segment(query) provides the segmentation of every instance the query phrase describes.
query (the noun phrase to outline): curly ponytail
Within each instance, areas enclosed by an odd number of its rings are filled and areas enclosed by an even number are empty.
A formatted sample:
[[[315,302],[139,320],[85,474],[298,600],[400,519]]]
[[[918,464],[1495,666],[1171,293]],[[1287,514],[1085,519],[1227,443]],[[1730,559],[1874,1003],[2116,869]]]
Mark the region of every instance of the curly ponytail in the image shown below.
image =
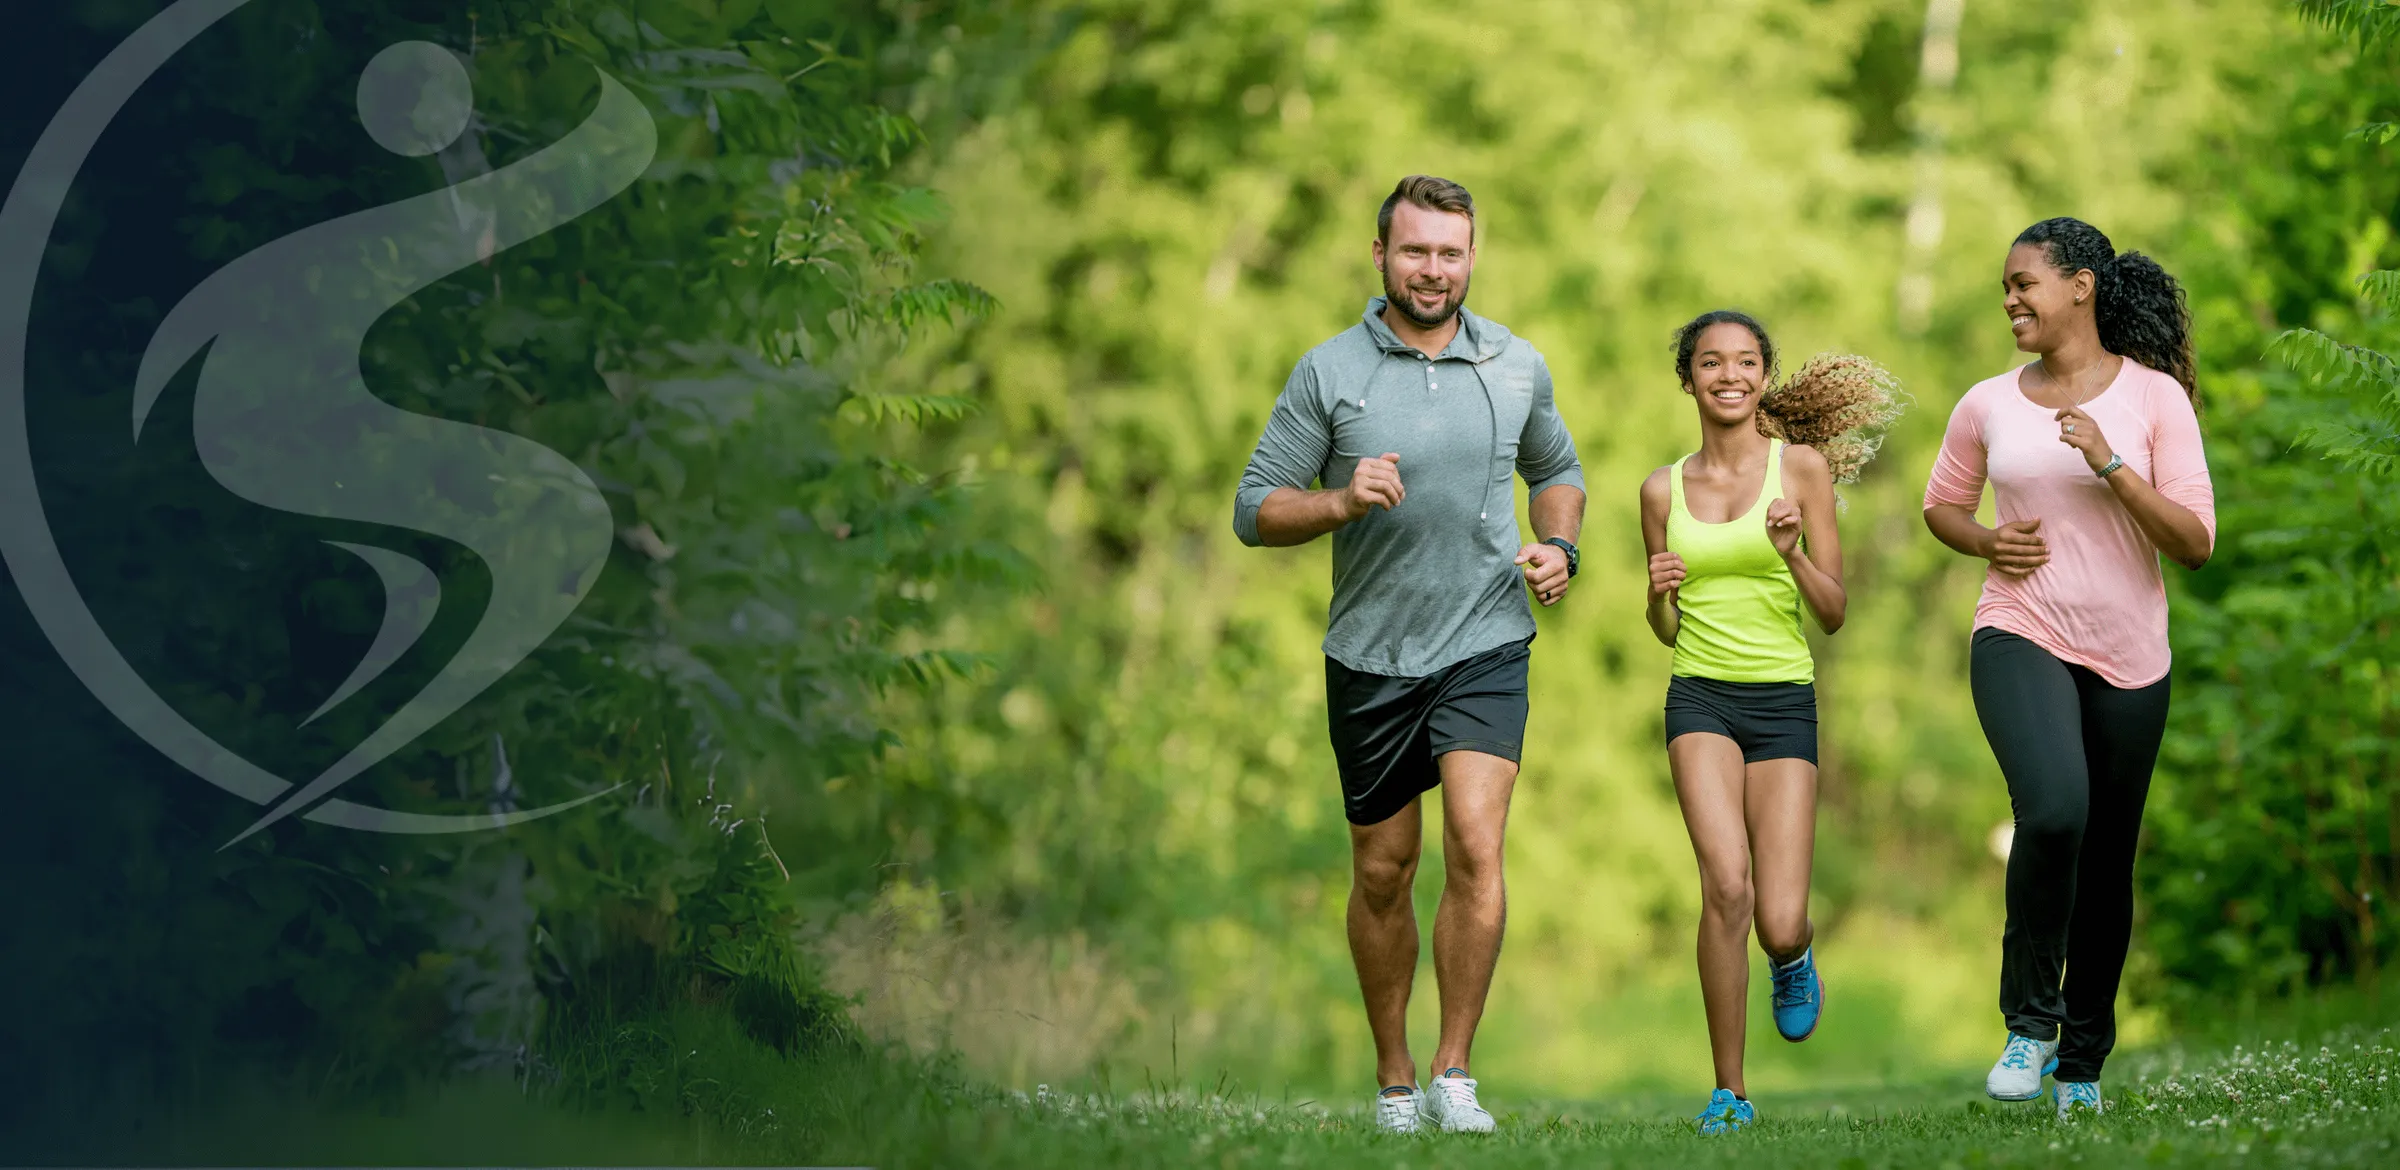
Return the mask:
[[[1868,358],[1843,354],[1820,354],[1780,383],[1775,345],[1759,321],[1739,311],[1722,309],[1701,314],[1677,330],[1674,347],[1678,379],[1686,386],[1692,385],[1692,363],[1698,335],[1714,324],[1737,324],[1751,332],[1758,344],[1770,386],[1761,397],[1753,422],[1761,434],[1787,443],[1812,447],[1828,461],[1835,484],[1853,484],[1909,401],[1896,377]]]
[[[2184,289],[2156,261],[2139,252],[2116,253],[2109,239],[2094,226],[2068,216],[2039,221],[2022,232],[2014,243],[2042,245],[2051,265],[2067,275],[2089,268],[2095,275],[2095,319],[2103,349],[2172,376],[2184,388],[2196,411],[2200,407],[2188,309]]]
[[[1892,425],[1904,411],[1908,398],[1894,374],[1863,356],[1828,353],[1813,357],[1789,378],[1762,395],[1757,415],[1759,429],[1770,437],[1813,448],[1826,459],[1836,484],[1855,483],[1866,464],[1876,455]]]

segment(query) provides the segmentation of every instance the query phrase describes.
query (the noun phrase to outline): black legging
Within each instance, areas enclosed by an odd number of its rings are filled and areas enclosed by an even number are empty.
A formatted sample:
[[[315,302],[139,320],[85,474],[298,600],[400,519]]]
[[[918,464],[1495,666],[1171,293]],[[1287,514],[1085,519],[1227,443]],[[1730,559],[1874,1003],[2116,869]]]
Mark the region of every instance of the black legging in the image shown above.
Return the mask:
[[[1999,1002],[2010,1031],[2039,1040],[2059,1039],[2057,1080],[2096,1081],[2115,1041],[2114,1003],[2130,938],[2133,904],[2132,874],[2142,812],[2168,709],[2169,680],[2132,690],[2112,687],[2087,667],[2066,663],[2019,635],[1984,626],[1971,639],[1971,687],[1980,722],[2010,790],[2016,825],[2006,874],[2006,911]]]

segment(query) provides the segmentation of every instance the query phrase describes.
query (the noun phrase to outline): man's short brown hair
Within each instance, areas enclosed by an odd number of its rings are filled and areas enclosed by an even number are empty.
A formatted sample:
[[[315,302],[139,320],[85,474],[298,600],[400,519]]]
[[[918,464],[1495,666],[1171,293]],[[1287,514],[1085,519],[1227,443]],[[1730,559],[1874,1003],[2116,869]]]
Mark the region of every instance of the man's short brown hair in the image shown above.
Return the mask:
[[[1464,187],[1447,179],[1421,174],[1402,178],[1382,204],[1378,217],[1378,240],[1388,243],[1389,231],[1395,208],[1404,201],[1427,210],[1463,215],[1469,219],[1471,231],[1475,213],[1472,197]]]

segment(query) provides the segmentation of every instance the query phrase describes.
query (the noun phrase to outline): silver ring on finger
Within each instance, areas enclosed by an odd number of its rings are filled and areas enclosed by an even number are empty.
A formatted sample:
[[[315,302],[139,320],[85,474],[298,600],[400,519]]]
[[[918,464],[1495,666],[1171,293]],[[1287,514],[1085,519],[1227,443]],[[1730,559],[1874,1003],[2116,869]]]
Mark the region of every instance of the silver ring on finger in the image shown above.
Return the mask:
[[[2064,432],[2071,434],[2076,432],[2076,424],[2072,423],[2069,423],[2064,426]]]

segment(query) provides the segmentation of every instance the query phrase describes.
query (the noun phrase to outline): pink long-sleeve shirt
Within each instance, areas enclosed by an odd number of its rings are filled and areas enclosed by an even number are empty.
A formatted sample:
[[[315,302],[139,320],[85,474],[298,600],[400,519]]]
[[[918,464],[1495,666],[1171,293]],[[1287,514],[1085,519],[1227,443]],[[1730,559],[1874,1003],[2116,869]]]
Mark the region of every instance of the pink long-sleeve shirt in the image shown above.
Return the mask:
[[[2024,578],[1989,569],[1973,621],[1976,627],[1990,626],[2022,636],[2066,662],[2084,665],[2114,687],[2150,686],[2169,672],[2168,612],[2159,552],[2105,482],[2094,474],[2081,452],[2061,442],[2056,410],[2036,405],[2020,391],[2018,369],[1974,384],[1953,410],[1924,495],[1924,507],[1946,504],[1975,509],[1988,479],[1994,489],[2000,523],[2039,518],[2050,559]],[[2212,489],[2195,412],[2184,390],[2172,377],[2126,358],[2112,385],[2082,406],[2131,472],[2201,519],[2213,549],[2216,527]]]

